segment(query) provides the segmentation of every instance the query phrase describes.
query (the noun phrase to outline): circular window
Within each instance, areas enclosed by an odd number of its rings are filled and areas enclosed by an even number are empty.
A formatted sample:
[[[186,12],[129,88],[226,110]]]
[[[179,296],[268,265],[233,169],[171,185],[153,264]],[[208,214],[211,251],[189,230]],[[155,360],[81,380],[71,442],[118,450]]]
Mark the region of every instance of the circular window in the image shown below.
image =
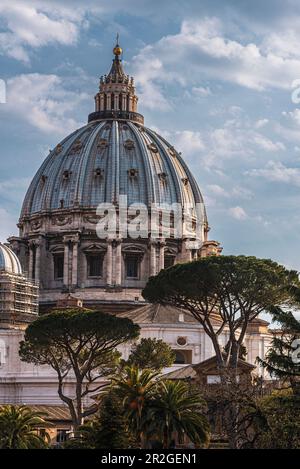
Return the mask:
[[[181,346],[185,346],[187,343],[186,337],[178,337],[177,340],[177,344]]]

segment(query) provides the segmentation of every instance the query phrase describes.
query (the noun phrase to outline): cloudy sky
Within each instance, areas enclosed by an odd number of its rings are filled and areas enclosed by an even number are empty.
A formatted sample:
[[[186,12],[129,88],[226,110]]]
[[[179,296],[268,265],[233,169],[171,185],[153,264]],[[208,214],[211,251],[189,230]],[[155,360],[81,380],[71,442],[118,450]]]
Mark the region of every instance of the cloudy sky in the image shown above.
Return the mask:
[[[220,241],[226,254],[249,254],[274,259],[290,267],[300,269],[300,196],[300,106],[297,102],[300,84],[300,4],[298,0],[184,0],[68,0],[63,2],[54,0],[0,0],[0,77],[6,84],[7,102],[0,104],[0,222],[0,240],[17,231],[16,225],[23,197],[30,180],[50,149],[67,134],[86,122],[88,113],[93,110],[93,97],[97,89],[99,76],[109,71],[116,32],[120,33],[125,71],[135,76],[140,100],[139,111],[145,115],[146,125],[162,133],[183,155],[195,174],[205,198],[211,230],[211,238]]]

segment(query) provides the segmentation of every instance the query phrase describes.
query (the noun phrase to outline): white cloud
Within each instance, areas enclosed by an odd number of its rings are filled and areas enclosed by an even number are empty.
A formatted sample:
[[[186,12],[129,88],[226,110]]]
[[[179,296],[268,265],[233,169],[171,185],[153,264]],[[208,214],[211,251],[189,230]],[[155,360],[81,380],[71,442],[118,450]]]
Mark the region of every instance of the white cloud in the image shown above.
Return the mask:
[[[281,142],[274,142],[269,139],[261,134],[255,134],[254,137],[254,142],[261,148],[266,151],[271,152],[283,151],[285,148],[284,144]]]
[[[241,199],[249,200],[253,198],[253,193],[248,188],[238,186],[233,188],[231,193],[233,197],[235,197]]]
[[[242,187],[238,186],[234,187],[230,187],[230,189],[226,189],[217,184],[209,184],[207,187],[209,193],[210,193],[217,197],[224,198],[230,198],[243,199],[247,200],[251,199],[253,195],[251,191],[249,189]]]
[[[259,129],[266,126],[269,122],[269,120],[265,118],[264,119],[260,119],[256,121],[255,126],[256,129]]]
[[[208,87],[199,86],[197,87],[192,87],[192,93],[197,97],[206,97],[212,94],[210,88]]]
[[[172,137],[175,144],[179,151],[184,152],[187,154],[192,154],[204,150],[205,148],[201,133],[197,131],[184,130],[182,131],[177,131],[173,133]]]
[[[244,209],[242,207],[238,206],[237,206],[229,209],[229,214],[234,218],[238,220],[244,220],[248,218],[248,216]]]
[[[5,242],[7,238],[13,234],[13,233],[17,233],[16,220],[16,218],[14,214],[10,214],[6,209],[0,207],[0,240],[1,242]]]
[[[165,97],[164,88],[168,83],[179,83],[185,87],[190,86],[203,92],[201,85],[195,83],[199,75],[203,79],[213,79],[230,82],[259,91],[272,88],[290,89],[292,81],[298,76],[300,67],[300,56],[281,54],[279,48],[272,50],[268,49],[263,41],[259,44],[249,42],[245,44],[232,39],[224,33],[221,21],[215,18],[206,18],[202,20],[186,20],[182,22],[180,33],[166,36],[155,43],[144,47],[133,60],[133,71],[146,99],[143,105],[153,108],[160,103],[160,109],[167,108],[169,104]],[[150,100],[153,94],[153,101]]]
[[[282,25],[281,30],[277,32],[273,32],[265,37],[263,41],[262,46],[267,53],[274,54],[278,55],[286,59],[300,58],[299,47],[300,36],[299,31],[299,25],[290,18],[288,24]]]
[[[226,198],[230,196],[229,192],[219,185],[217,184],[211,184],[207,186],[207,187],[210,193],[214,194],[215,196],[222,197],[226,197]]]
[[[291,184],[296,186],[300,186],[300,168],[286,167],[282,162],[269,161],[265,168],[258,169],[254,169],[245,173],[251,176],[257,177],[261,177],[269,181],[274,181]]]
[[[300,125],[300,109],[298,108],[296,108],[292,111],[288,111],[290,112],[283,111],[282,114],[287,121],[294,126],[296,126],[298,129]]]
[[[78,39],[80,28],[83,24],[83,18],[79,12],[71,9],[53,7],[52,9],[46,4],[42,2],[30,3],[19,1],[10,1],[2,0],[0,4],[0,11],[2,22],[6,29],[0,33],[0,53],[24,62],[30,62],[30,57],[29,50],[56,43],[64,45],[74,45]]]
[[[7,179],[0,181],[0,198],[16,202],[19,202],[23,196],[30,183],[30,179],[26,178],[14,178],[10,179]]]
[[[49,133],[65,134],[82,125],[73,118],[74,113],[83,101],[91,98],[86,94],[68,90],[67,85],[68,78],[64,80],[56,75],[45,75],[34,73],[32,74],[23,74],[15,77],[8,80],[7,93],[7,103],[3,108],[4,112],[14,113],[20,118],[28,122],[35,127],[44,132]]]
[[[230,159],[234,159],[238,160],[255,158],[259,151],[273,153],[285,150],[285,145],[279,141],[274,141],[259,132],[253,128],[253,124],[246,119],[240,118],[241,109],[236,106],[232,119],[225,120],[223,127],[210,129],[210,128],[199,131],[190,130],[178,131],[163,131],[160,129],[155,129],[158,133],[164,135],[175,147],[179,151],[183,153],[183,156],[191,161],[193,156],[200,157],[202,165],[207,169],[213,168],[216,170],[224,167],[225,162]],[[244,194],[244,197],[249,197],[249,194]],[[228,113],[233,113],[231,108]]]
[[[134,72],[135,79],[139,86],[139,96],[144,106],[150,109],[165,110],[171,110],[171,105],[168,99],[164,95],[157,82],[164,74],[162,61],[159,58],[150,56],[146,61],[140,62],[137,60],[135,61]]]

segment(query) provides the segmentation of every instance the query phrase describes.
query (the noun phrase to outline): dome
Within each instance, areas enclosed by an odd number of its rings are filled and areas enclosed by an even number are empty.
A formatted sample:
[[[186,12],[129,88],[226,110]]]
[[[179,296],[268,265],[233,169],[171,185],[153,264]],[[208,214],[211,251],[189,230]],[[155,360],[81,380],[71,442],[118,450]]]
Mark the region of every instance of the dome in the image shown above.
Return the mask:
[[[16,274],[18,275],[22,274],[22,269],[19,261],[18,258],[14,252],[4,244],[0,243],[0,271],[4,271],[12,274]]]
[[[138,111],[138,97],[135,91],[134,79],[125,73],[122,62],[122,52],[117,40],[109,74],[100,77],[99,88],[95,96],[95,109],[88,117],[87,124],[67,136],[51,150],[34,177],[25,197],[19,222],[19,236],[9,238],[12,249],[18,254],[23,270],[40,284],[40,306],[45,312],[71,295],[88,307],[100,307],[104,311],[125,311],[143,304],[142,291],[150,276],[179,262],[187,262],[209,255],[220,255],[221,249],[218,242],[208,240],[209,229],[205,208],[200,190],[182,155],[161,135],[145,126],[144,118]]]
[[[71,209],[96,209],[99,204],[108,203],[118,206],[120,196],[127,196],[128,206],[134,203],[143,204],[149,209],[151,205],[178,204],[186,209],[186,213],[197,216],[196,204],[201,204],[201,224],[206,225],[206,216],[202,198],[198,185],[180,154],[164,138],[154,131],[144,126],[144,117],[137,112],[138,97],[135,92],[134,79],[125,74],[122,64],[120,49],[117,36],[117,44],[113,50],[114,56],[110,72],[100,78],[99,91],[95,97],[95,111],[90,114],[87,125],[77,130],[60,142],[49,154],[33,179],[24,201],[20,221],[37,214],[50,214],[54,211]]]
[[[162,137],[155,132],[135,122],[119,119],[95,120],[68,136],[51,151],[32,181],[24,201],[21,217],[30,216],[40,212],[49,212],[60,209],[83,208],[95,208],[101,203],[109,203],[118,204],[120,195],[127,195],[128,204],[141,203],[149,207],[153,204],[171,204],[175,203],[193,208],[197,203],[202,203],[201,193],[195,180],[180,154]]]

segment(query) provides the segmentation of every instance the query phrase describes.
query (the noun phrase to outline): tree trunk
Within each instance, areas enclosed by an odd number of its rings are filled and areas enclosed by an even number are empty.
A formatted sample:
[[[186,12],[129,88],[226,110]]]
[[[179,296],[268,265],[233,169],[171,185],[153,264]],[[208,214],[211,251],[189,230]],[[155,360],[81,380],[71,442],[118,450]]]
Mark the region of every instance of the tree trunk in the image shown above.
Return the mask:
[[[74,425],[74,431],[77,431],[80,426],[84,423],[83,420],[83,412],[82,393],[82,382],[79,380],[77,380],[76,387],[76,421]]]
[[[163,444],[163,448],[165,449],[169,449],[169,442],[170,438],[169,437],[169,433],[167,428],[164,429]]]
[[[231,353],[230,362],[229,360],[230,367],[230,371],[232,371],[233,372],[235,377],[237,377],[237,372],[239,356],[240,346],[236,340],[235,340],[233,341],[232,342]]]

